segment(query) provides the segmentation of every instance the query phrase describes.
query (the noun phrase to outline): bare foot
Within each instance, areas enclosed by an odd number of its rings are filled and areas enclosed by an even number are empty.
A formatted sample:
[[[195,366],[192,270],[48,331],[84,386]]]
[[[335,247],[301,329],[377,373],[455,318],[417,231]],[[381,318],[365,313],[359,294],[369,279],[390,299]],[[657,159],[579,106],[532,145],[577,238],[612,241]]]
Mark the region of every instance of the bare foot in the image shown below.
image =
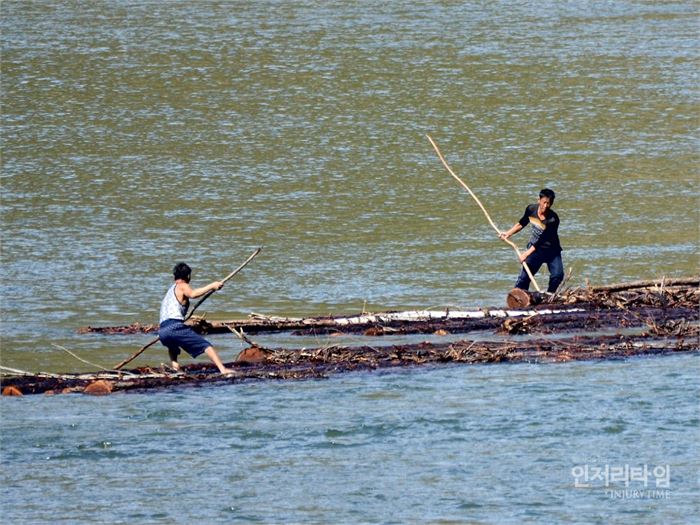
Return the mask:
[[[176,371],[180,371],[180,366],[178,362],[176,361],[172,361],[171,364],[171,368]]]
[[[238,377],[242,375],[244,375],[239,371],[228,368],[222,368],[224,369],[220,370],[221,374],[222,375],[226,377]]]

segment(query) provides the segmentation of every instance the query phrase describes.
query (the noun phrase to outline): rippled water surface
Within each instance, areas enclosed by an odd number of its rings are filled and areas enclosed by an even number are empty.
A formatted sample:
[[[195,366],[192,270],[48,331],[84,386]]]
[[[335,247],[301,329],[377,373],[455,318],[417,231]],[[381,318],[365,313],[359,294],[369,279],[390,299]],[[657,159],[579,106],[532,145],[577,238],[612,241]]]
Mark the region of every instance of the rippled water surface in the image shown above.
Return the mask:
[[[700,392],[696,376],[682,370],[698,370],[697,355],[625,362],[530,365],[462,366],[412,370],[387,374],[351,374],[325,381],[237,385],[145,395],[125,394],[102,398],[64,396],[3,400],[4,520],[25,523],[207,523],[226,522],[383,523],[446,522],[469,523],[686,523],[698,511],[697,484],[700,420],[695,402]],[[603,468],[670,466],[670,489],[658,489],[663,498],[615,498],[613,490],[625,490],[624,483],[590,482],[591,488],[576,488],[572,469],[585,466]],[[648,490],[641,481],[631,482],[630,489],[656,491],[656,477],[648,476]]]
[[[2,151],[1,365],[35,371],[90,370],[62,349],[109,368],[144,343],[144,336],[97,337],[77,335],[79,326],[154,322],[175,261],[186,260],[194,269],[194,285],[225,276],[260,245],[263,254],[203,307],[209,319],[230,319],[254,312],[294,316],[408,308],[501,306],[518,270],[512,250],[497,240],[480,209],[441,166],[425,135],[432,134],[455,171],[468,182],[502,230],[512,225],[544,185],[556,190],[565,266],[573,268],[573,285],[698,273],[698,5],[693,2],[341,2],[4,1],[0,3]],[[444,369],[383,375],[363,374],[319,382],[255,385],[93,399],[69,397],[2,400],[2,424],[3,512],[18,521],[112,522],[235,521],[439,521],[513,522],[552,521],[673,522],[698,513],[696,358],[677,357],[614,363]],[[606,500],[603,490],[574,490],[570,468],[583,463],[672,464],[671,500]],[[243,347],[233,337],[211,338],[228,361]],[[138,364],[158,364],[167,356],[156,346]]]

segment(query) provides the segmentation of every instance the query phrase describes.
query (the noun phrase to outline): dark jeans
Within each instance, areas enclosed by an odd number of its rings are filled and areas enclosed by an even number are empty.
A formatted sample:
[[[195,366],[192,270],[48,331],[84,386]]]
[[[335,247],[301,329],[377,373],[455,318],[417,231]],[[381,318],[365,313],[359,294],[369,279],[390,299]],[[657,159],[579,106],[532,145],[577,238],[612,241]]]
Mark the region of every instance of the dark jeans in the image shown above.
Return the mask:
[[[535,251],[525,261],[534,276],[545,262],[546,263],[550,274],[547,292],[554,293],[564,278],[564,270],[561,252],[555,253],[543,251],[539,252]],[[517,288],[528,290],[530,285],[530,279],[523,266],[515,286]]]

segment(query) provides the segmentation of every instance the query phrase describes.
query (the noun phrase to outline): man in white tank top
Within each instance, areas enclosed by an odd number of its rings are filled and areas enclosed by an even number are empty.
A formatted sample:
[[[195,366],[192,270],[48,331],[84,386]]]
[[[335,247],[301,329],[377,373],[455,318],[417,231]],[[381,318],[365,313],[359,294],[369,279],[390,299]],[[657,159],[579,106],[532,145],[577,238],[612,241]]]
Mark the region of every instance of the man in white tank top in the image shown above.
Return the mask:
[[[191,269],[186,263],[179,263],[174,267],[173,272],[175,282],[167,291],[161,304],[159,336],[162,344],[167,347],[173,369],[179,370],[178,356],[181,347],[194,358],[204,353],[208,356],[222,374],[228,375],[236,372],[225,367],[212,345],[205,339],[184,323],[190,300],[204,295],[209,291],[222,289],[224,282],[214,281],[206,286],[194,289],[190,285]]]

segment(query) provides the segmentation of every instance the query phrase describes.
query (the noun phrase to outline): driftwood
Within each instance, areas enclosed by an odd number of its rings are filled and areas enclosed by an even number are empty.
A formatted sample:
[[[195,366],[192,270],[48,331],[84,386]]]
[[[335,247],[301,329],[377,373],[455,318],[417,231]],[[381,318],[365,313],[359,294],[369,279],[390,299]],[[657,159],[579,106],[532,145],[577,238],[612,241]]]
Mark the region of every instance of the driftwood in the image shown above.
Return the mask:
[[[348,347],[334,346],[310,349],[278,349],[274,350],[246,349],[256,359],[244,358],[225,365],[238,371],[234,377],[226,377],[219,374],[214,366],[209,364],[194,364],[183,366],[181,372],[175,374],[149,368],[137,368],[124,373],[68,374],[19,374],[3,377],[2,384],[5,395],[80,393],[103,395],[121,391],[133,391],[250,381],[324,378],[337,373],[423,365],[509,363],[525,362],[534,363],[555,363],[575,360],[620,359],[636,356],[700,351],[698,327],[685,327],[681,336],[656,328],[635,336],[579,336],[567,339],[550,340],[539,338],[524,340],[511,339],[488,341],[466,340],[454,342],[404,345]]]
[[[404,320],[388,316],[375,318],[362,317],[348,318],[315,319],[313,324],[294,322],[246,326],[245,331],[251,334],[258,334],[276,331],[290,331],[293,336],[360,334],[367,336],[373,336],[444,333],[455,334],[479,331],[489,331],[498,330],[505,320],[518,321],[536,316],[538,320],[538,330],[544,333],[589,329],[644,326],[647,319],[655,319],[659,322],[663,323],[681,319],[698,319],[697,307],[681,307],[677,308],[651,307],[592,309],[574,308],[556,310],[536,307],[531,309],[515,311],[498,310],[494,311],[472,312],[477,315],[466,317],[449,315],[445,317],[429,317]],[[219,323],[202,320],[192,327],[200,333],[224,333],[232,328],[242,328],[230,325],[226,322]]]
[[[616,292],[633,289],[646,288],[657,288],[662,289],[666,287],[696,287],[700,286],[700,276],[684,278],[665,278],[654,280],[643,280],[591,287],[594,293],[609,292]]]
[[[588,301],[597,301],[604,304],[609,297],[605,294],[624,292],[624,291],[646,289],[643,293],[656,292],[662,292],[666,289],[671,289],[671,292],[700,286],[700,277],[692,277],[690,278],[678,278],[636,281],[602,286],[571,289],[565,292],[558,290],[556,294],[545,294],[538,292],[532,292],[516,288],[512,289],[507,296],[507,303],[510,308],[523,308],[544,303],[555,303],[558,296],[564,295],[569,298],[560,300],[568,303]]]
[[[560,302],[566,304],[576,304],[582,306],[591,305],[601,308],[614,308],[632,310],[639,307],[648,306],[667,308],[685,307],[697,309],[700,302],[700,277],[669,280],[667,284],[661,286],[662,281],[642,281],[608,286],[577,288],[570,289],[561,293]]]

